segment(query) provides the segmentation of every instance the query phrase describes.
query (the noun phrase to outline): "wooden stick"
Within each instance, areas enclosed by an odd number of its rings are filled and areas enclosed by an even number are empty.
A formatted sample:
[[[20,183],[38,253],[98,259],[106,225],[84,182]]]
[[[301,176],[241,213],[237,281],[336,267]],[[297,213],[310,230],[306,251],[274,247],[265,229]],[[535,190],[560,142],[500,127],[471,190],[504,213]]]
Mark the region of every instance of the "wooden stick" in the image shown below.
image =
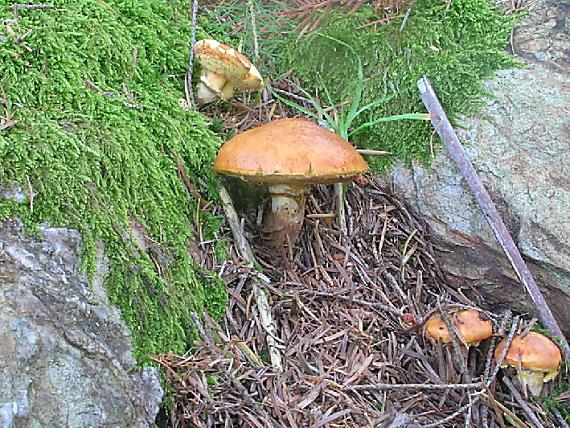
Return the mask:
[[[464,389],[478,389],[483,387],[483,382],[476,382],[474,383],[446,384],[387,384],[383,383],[379,384],[363,385],[357,385],[345,388],[351,390],[394,390],[399,389],[422,390],[440,390],[455,389],[459,390]]]
[[[259,47],[257,31],[256,22],[255,10],[255,6],[253,0],[249,0],[248,5],[249,5],[250,17],[252,29],[252,33],[254,46],[254,62],[257,62],[259,59]]]
[[[537,312],[539,319],[558,341],[564,354],[566,362],[570,364],[570,348],[559,326],[522,257],[513,239],[509,233],[500,215],[463,148],[437,97],[427,77],[423,76],[417,83],[421,98],[432,118],[432,124],[447,148],[453,160],[458,167],[474,195],[480,207],[502,248],[530,297]]]
[[[343,183],[334,183],[334,189],[335,195],[337,202],[337,206],[336,208],[340,231],[344,238],[348,233],[348,229],[346,219],[346,212],[344,202],[345,197],[344,196],[344,190]]]
[[[357,152],[362,155],[375,156],[380,156],[391,155],[391,152],[381,150],[361,149],[357,149]]]
[[[254,295],[260,315],[261,323],[267,334],[266,340],[269,348],[270,358],[273,368],[278,371],[282,371],[282,360],[275,334],[276,328],[271,315],[271,310],[263,284],[258,276],[253,279],[252,286]],[[242,232],[239,219],[227,190],[222,186],[219,193],[221,198],[224,211],[229,224],[240,255],[249,265],[253,266],[254,258],[252,250]]]
[[[509,376],[504,376],[502,380],[511,392],[514,398],[517,402],[522,408],[527,415],[529,419],[533,424],[537,428],[544,428],[544,426],[537,417],[524,399],[523,399],[521,395],[508,377]]]
[[[193,71],[194,54],[194,50],[196,42],[196,34],[197,16],[199,5],[199,0],[193,0],[192,4],[191,15],[191,21],[192,25],[191,30],[191,37],[189,49],[189,59],[185,82],[185,88],[186,102],[188,106],[194,107],[194,103],[195,103],[192,85]]]

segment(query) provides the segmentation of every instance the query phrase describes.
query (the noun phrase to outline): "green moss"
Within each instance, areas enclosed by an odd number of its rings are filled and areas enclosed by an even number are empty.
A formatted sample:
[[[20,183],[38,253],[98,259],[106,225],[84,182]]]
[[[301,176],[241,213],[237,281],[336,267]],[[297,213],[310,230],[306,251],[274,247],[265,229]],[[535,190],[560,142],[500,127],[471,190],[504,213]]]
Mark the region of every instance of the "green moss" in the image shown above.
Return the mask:
[[[548,397],[538,400],[543,403],[546,408],[550,410],[556,410],[559,412],[566,422],[570,422],[570,404],[564,399],[561,401],[556,401],[556,398],[562,394],[567,394],[570,389],[570,385],[567,380],[563,376],[559,376],[556,382],[553,386],[551,391]],[[564,374],[564,368],[563,371]]]
[[[0,220],[18,214],[30,228],[45,221],[53,225],[74,228],[82,232],[84,269],[91,273],[95,270],[95,242],[104,240],[111,270],[106,283],[112,302],[120,307],[123,317],[132,330],[136,357],[142,362],[152,353],[185,352],[192,337],[191,312],[207,310],[219,318],[223,313],[227,299],[225,287],[216,276],[194,265],[187,248],[198,226],[194,224],[195,202],[188,203],[187,193],[178,175],[174,151],[189,172],[195,185],[213,197],[216,183],[211,174],[211,162],[221,142],[199,114],[183,111],[178,101],[184,97],[183,80],[187,65],[191,24],[188,18],[188,2],[179,0],[60,0],[56,9],[20,10],[20,18],[11,27],[15,34],[0,33],[8,39],[0,42],[0,97],[7,100],[3,114],[19,121],[17,125],[0,133],[0,183],[13,183],[26,190],[29,182],[35,193],[32,212],[28,203],[0,200]],[[152,245],[142,249],[132,235],[130,224],[136,219]],[[2,19],[11,19],[11,8],[2,8]],[[210,234],[221,223],[208,219]],[[17,44],[16,38],[25,34],[25,38]],[[198,37],[206,37],[200,29]]]
[[[515,65],[516,61],[505,52],[514,19],[493,9],[490,0],[454,0],[448,10],[444,1],[420,0],[414,3],[413,10],[402,32],[400,32],[401,18],[386,25],[369,25],[378,17],[371,7],[362,7],[359,12],[348,14],[339,10],[325,17],[319,32],[338,39],[352,46],[363,61],[365,81],[364,105],[379,97],[392,94],[397,95],[391,101],[362,115],[355,126],[383,116],[406,113],[424,113],[425,109],[418,95],[415,82],[425,74],[430,78],[444,107],[453,118],[457,113],[470,114],[477,110],[485,93],[482,81],[492,76],[495,70]],[[356,58],[344,47],[313,33],[296,41],[298,34],[292,34],[286,58],[281,65],[283,70],[291,68],[306,86],[322,92],[325,85],[338,103],[347,100],[356,83]],[[412,121],[398,121],[374,126],[354,138],[355,145],[363,148],[387,150],[393,153],[392,158],[376,157],[370,160],[377,171],[397,160],[408,162],[416,158],[427,163],[431,158],[430,141],[433,131],[430,122]]]

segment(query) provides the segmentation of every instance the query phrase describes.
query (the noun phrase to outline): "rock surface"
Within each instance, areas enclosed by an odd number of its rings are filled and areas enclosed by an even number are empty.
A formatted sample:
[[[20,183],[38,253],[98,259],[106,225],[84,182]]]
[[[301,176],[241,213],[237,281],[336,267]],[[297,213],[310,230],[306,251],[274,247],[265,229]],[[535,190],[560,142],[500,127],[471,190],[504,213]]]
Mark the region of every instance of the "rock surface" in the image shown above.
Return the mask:
[[[524,20],[515,31],[513,41],[514,52],[527,64],[527,68],[501,71],[487,86],[496,99],[490,100],[479,117],[464,119],[458,135],[499,210],[564,332],[570,332],[570,41],[569,0],[539,0],[532,6]],[[426,218],[440,247],[439,257],[444,272],[459,287],[479,291],[492,303],[524,312],[533,312],[532,305],[458,170],[443,149],[428,169],[414,164],[411,168],[397,167],[391,177],[396,192],[402,195],[417,213]]]
[[[158,375],[154,369],[134,370],[135,362],[131,354],[130,332],[120,319],[119,313],[109,303],[102,285],[106,264],[101,255],[99,262],[99,270],[91,286],[79,271],[80,235],[74,231],[58,228],[42,227],[40,232],[44,239],[25,236],[18,221],[13,220],[0,225],[0,427],[140,427],[153,426],[162,396]],[[3,192],[4,198],[15,194]]]

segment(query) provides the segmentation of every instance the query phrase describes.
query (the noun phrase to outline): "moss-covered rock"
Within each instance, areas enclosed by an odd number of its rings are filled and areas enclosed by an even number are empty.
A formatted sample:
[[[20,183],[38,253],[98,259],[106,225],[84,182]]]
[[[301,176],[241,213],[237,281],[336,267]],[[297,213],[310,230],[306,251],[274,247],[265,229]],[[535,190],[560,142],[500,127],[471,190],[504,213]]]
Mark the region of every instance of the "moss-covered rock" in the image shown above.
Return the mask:
[[[12,8],[1,8],[0,14],[6,25],[0,27],[0,114],[19,123],[0,132],[0,183],[11,183],[34,192],[33,204],[0,200],[0,220],[15,215],[24,220],[31,230],[42,222],[78,229],[83,237],[84,268],[91,272],[94,268],[95,242],[100,239],[104,240],[111,267],[107,285],[111,300],[121,308],[123,317],[131,328],[137,357],[142,361],[151,353],[185,352],[192,334],[190,312],[207,310],[219,317],[225,310],[226,290],[216,277],[194,265],[188,251],[195,208],[178,176],[176,156],[205,193],[216,188],[211,173],[211,163],[221,141],[199,114],[186,111],[179,104],[183,97],[183,79],[187,64],[191,25],[188,15],[188,2],[179,0],[62,0],[52,9],[20,10],[18,19],[13,21]],[[150,244],[146,249],[132,234],[133,221]],[[204,233],[214,234],[220,223],[210,219]]]
[[[402,19],[396,19],[387,24],[373,24],[379,17],[372,7],[363,7],[356,13],[348,14],[341,10],[326,15],[318,32],[335,38],[352,46],[362,60],[365,79],[364,105],[380,97],[395,95],[390,101],[362,115],[356,125],[384,116],[425,111],[416,89],[416,81],[425,74],[431,79],[444,106],[450,114],[471,113],[479,107],[484,91],[482,81],[491,76],[495,70],[514,65],[515,61],[505,52],[514,18],[494,9],[490,0],[453,0],[449,6],[442,0],[417,0],[401,33]],[[283,69],[292,68],[305,85],[322,93],[325,85],[337,103],[348,99],[357,81],[357,59],[348,49],[314,32],[298,40],[295,33],[288,45],[287,60],[282,62]],[[355,145],[364,148],[387,150],[394,155],[389,158],[373,158],[370,163],[378,170],[396,160],[410,161],[416,159],[428,162],[431,158],[431,142],[433,131],[430,122],[412,121],[401,121],[380,124],[369,128],[354,138]]]

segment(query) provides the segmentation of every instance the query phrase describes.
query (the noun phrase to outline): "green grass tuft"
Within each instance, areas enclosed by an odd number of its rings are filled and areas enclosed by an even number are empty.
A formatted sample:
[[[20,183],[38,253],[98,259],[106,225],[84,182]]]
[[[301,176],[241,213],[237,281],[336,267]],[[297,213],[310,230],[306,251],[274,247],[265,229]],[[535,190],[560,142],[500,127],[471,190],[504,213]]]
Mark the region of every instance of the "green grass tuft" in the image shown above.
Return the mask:
[[[419,0],[414,3],[413,11],[400,34],[401,19],[393,20],[388,25],[371,26],[367,24],[377,19],[372,7],[365,6],[355,13],[347,14],[339,10],[324,17],[319,33],[340,40],[353,48],[361,59],[364,72],[364,90],[362,104],[369,104],[380,98],[394,96],[386,103],[380,104],[359,116],[355,127],[382,117],[407,113],[424,113],[425,109],[419,97],[416,87],[417,80],[425,74],[430,78],[445,108],[453,118],[457,114],[468,114],[476,112],[486,94],[482,83],[484,79],[492,77],[496,70],[517,65],[516,61],[505,52],[514,18],[494,9],[489,0],[454,0],[448,10],[443,0]],[[356,57],[349,49],[331,40],[314,33],[297,40],[298,34],[291,34],[286,57],[281,63],[281,70],[292,69],[307,87],[318,92],[325,99],[325,89],[333,95],[333,101],[337,103],[349,99],[359,81],[357,74],[358,65]],[[430,140],[433,132],[430,122],[414,121],[398,121],[371,126],[353,138],[357,147],[390,151],[394,156],[369,159],[373,168],[379,172],[399,159],[409,164],[414,158],[426,163],[431,160]]]
[[[19,20],[11,26],[14,36],[0,26],[0,35],[8,38],[0,43],[0,94],[8,103],[0,108],[0,116],[10,114],[19,124],[0,132],[0,184],[12,183],[26,190],[29,182],[35,193],[32,213],[27,204],[0,200],[0,220],[17,214],[31,230],[42,222],[76,229],[82,232],[84,269],[91,274],[95,267],[95,242],[104,239],[111,270],[106,283],[111,301],[121,309],[123,317],[132,330],[136,357],[143,362],[153,353],[185,352],[193,335],[190,312],[208,310],[218,318],[222,316],[227,300],[226,290],[218,277],[194,265],[188,251],[196,202],[188,202],[186,191],[178,175],[173,150],[189,172],[195,184],[213,197],[216,184],[211,172],[212,161],[221,141],[199,114],[183,110],[178,101],[184,97],[183,80],[187,65],[191,25],[188,14],[188,2],[179,0],[60,0],[55,9],[21,10]],[[137,245],[128,225],[134,220],[141,224],[153,247],[147,252]],[[221,224],[209,217],[203,233],[215,235]],[[11,7],[1,7],[2,20],[11,18]],[[160,275],[149,253],[158,261],[164,270]],[[107,94],[89,88],[85,81],[91,82]],[[28,35],[18,44],[15,39],[29,31]],[[136,105],[138,109],[126,108],[125,103]],[[208,36],[199,28],[198,38]]]

